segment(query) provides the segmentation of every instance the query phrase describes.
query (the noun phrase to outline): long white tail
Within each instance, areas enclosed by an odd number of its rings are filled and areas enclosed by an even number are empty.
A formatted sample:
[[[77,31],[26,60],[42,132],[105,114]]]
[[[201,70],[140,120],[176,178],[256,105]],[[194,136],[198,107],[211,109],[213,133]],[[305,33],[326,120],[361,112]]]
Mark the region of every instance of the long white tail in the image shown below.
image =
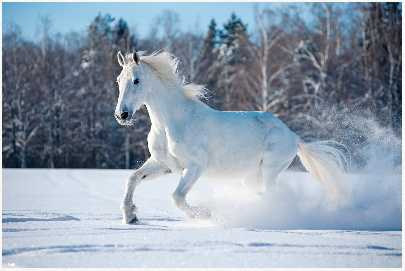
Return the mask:
[[[343,180],[343,174],[347,169],[349,161],[343,151],[338,148],[338,146],[345,149],[347,148],[343,145],[334,141],[318,141],[320,142],[306,143],[300,142],[298,145],[298,155],[303,165],[309,172],[312,175],[324,185],[329,193],[330,198],[334,204],[343,203],[342,201],[346,195],[344,189],[342,182]]]

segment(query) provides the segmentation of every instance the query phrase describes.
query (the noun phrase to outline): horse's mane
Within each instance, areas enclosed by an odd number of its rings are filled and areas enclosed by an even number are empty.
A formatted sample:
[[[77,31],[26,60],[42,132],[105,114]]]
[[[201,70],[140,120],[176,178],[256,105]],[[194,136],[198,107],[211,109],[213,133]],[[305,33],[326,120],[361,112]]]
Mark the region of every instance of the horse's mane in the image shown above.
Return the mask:
[[[164,83],[169,86],[173,86],[181,89],[184,95],[189,98],[199,101],[201,98],[205,98],[206,94],[206,90],[204,86],[192,83],[185,83],[183,79],[181,79],[178,72],[178,68],[179,60],[173,55],[165,51],[160,50],[148,55],[144,55],[144,52],[137,52],[140,57],[140,61],[148,65],[155,73],[159,78]]]

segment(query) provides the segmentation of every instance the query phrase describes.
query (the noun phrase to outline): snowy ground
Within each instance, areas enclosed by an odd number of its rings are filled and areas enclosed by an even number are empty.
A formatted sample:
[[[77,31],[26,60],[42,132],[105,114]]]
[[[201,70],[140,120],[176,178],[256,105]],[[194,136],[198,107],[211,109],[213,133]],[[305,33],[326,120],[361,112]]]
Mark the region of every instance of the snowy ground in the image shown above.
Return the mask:
[[[212,184],[205,180],[198,182],[189,198],[192,203],[199,203],[213,209],[214,218],[209,221],[188,220],[172,205],[171,196],[177,182],[177,176],[173,175],[141,185],[135,194],[141,221],[140,225],[122,225],[119,207],[125,180],[131,171],[117,170],[17,170],[5,169],[3,173],[3,251],[3,267],[301,267],[400,267],[402,254],[401,239],[401,176],[393,176],[362,182],[357,178],[352,178],[352,197],[347,205],[336,210],[331,210],[325,207],[322,189],[304,173],[285,173],[280,180],[280,186],[271,199],[260,198],[238,188],[220,187],[214,190]]]

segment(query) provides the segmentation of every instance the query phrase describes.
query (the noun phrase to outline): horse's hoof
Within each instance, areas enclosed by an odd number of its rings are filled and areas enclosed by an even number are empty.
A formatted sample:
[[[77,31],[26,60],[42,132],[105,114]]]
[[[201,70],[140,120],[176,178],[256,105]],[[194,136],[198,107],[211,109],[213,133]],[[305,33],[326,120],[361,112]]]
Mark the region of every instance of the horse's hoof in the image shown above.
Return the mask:
[[[128,208],[122,208],[123,214],[123,218],[122,223],[125,224],[133,224],[137,222],[138,220],[136,214],[136,209],[135,205],[132,205]]]
[[[122,222],[122,224],[136,224],[138,222],[138,218],[137,218],[136,214],[132,214],[131,216],[124,216]]]
[[[128,224],[135,224],[139,221],[137,217],[136,216],[131,220],[130,220]]]

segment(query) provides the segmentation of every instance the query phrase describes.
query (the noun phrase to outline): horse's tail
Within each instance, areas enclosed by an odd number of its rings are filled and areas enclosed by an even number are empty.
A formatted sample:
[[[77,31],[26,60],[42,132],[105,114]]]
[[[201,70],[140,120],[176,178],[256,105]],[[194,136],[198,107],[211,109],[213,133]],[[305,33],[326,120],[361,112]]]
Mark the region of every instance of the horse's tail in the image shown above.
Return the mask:
[[[298,143],[298,155],[303,165],[309,172],[312,175],[325,186],[333,203],[337,203],[342,201],[345,193],[344,193],[342,184],[343,174],[347,169],[349,161],[345,154],[340,148],[347,150],[345,146],[334,141],[318,141],[320,142],[304,143],[302,142]]]

